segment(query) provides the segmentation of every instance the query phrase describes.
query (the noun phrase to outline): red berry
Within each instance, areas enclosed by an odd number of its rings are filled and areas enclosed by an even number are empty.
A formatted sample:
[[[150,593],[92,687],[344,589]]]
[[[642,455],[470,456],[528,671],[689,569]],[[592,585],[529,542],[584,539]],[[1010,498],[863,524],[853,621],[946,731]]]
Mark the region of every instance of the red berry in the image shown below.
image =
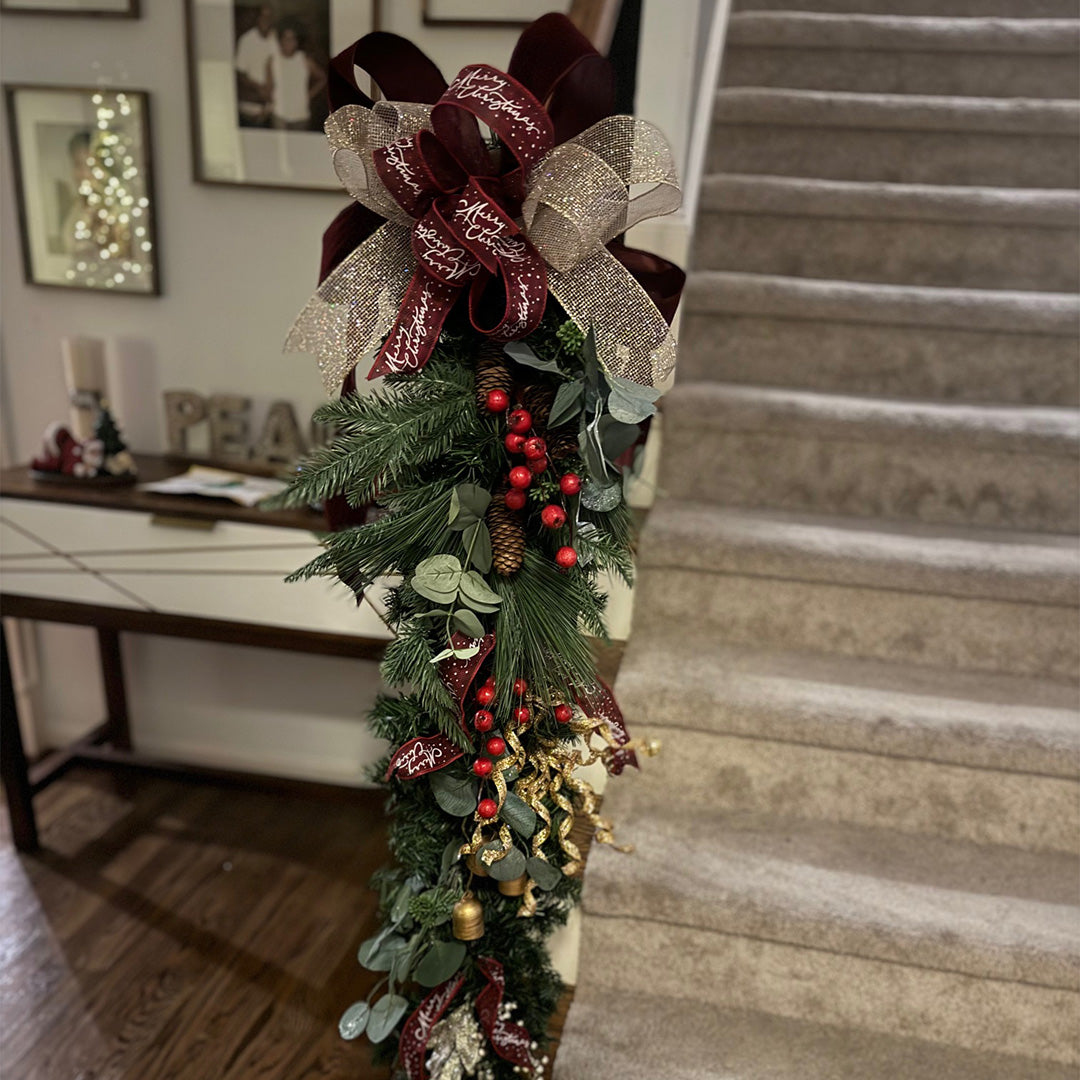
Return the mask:
[[[528,684],[526,680],[522,678],[516,678],[513,683],[513,694],[517,696],[522,696],[528,691]]]
[[[496,682],[495,675],[489,675],[486,679],[484,685],[490,686],[494,686]]]
[[[486,707],[494,701],[496,694],[494,686],[484,685],[477,692],[476,697],[479,704]]]
[[[504,444],[507,451],[512,454],[517,454],[522,452],[523,446],[526,440],[523,435],[512,432],[506,435],[504,439]]]
[[[557,706],[554,711],[554,715],[557,722],[562,723],[567,723],[573,718],[573,710],[571,706],[565,703]]]
[[[535,436],[524,440],[522,447],[526,459],[531,460],[537,459],[545,456],[547,448],[546,441],[542,438]]]
[[[570,495],[576,494],[580,491],[581,483],[580,477],[576,474],[572,473],[566,473],[560,480],[560,488],[563,494]]]
[[[486,798],[479,801],[477,808],[477,812],[481,818],[488,819],[494,818],[497,815],[499,807],[496,801],[490,798]]]
[[[520,724],[524,724],[528,722],[531,715],[530,711],[527,707],[521,706],[514,710],[514,719]]]
[[[557,551],[555,557],[556,562],[561,568],[568,569],[576,565],[578,558],[577,552],[571,546],[564,546]]]
[[[506,742],[500,737],[496,736],[489,739],[486,743],[486,753],[492,757],[499,757],[506,751]]]
[[[527,410],[519,407],[510,413],[508,419],[508,425],[511,432],[521,434],[527,433],[532,427],[533,422],[531,414]]]
[[[492,713],[485,709],[480,709],[474,714],[473,723],[476,730],[481,733],[490,731],[494,724],[494,717]]]
[[[549,504],[542,509],[541,516],[541,520],[544,526],[550,529],[556,529],[561,527],[565,524],[566,518],[566,513],[560,506],[553,504]]]
[[[547,469],[549,463],[547,456],[529,460],[528,467],[532,473],[537,474],[541,473]]]
[[[491,760],[485,757],[475,759],[472,768],[475,775],[482,778],[490,775],[493,769],[493,764]]]
[[[524,491],[513,487],[504,494],[504,503],[507,508],[513,510],[521,510],[526,505],[527,499]]]
[[[516,466],[509,471],[509,481],[512,487],[523,490],[529,487],[532,479],[532,475],[529,468],[522,466]]]
[[[509,395],[504,391],[500,389],[495,389],[488,392],[485,401],[485,405],[488,411],[495,413],[505,412],[510,403]]]

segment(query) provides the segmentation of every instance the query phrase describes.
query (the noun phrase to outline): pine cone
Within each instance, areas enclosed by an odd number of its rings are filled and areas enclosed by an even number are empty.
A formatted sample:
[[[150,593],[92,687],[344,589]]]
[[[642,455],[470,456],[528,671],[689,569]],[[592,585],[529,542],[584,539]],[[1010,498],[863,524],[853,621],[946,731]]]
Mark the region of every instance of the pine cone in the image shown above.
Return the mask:
[[[559,461],[573,456],[579,453],[578,433],[574,425],[564,425],[554,431],[547,433],[547,454],[552,460]]]
[[[521,401],[524,408],[528,410],[533,420],[533,425],[537,432],[543,433],[547,426],[547,422],[557,393],[554,388],[539,384],[527,386],[521,393]]]
[[[513,386],[513,381],[508,362],[501,345],[485,340],[478,348],[474,382],[477,403],[482,409],[485,405],[488,394],[493,390],[501,390],[511,395]]]
[[[522,567],[526,543],[525,529],[518,513],[507,508],[501,494],[497,493],[488,508],[486,518],[491,538],[494,568],[501,576],[510,576]]]

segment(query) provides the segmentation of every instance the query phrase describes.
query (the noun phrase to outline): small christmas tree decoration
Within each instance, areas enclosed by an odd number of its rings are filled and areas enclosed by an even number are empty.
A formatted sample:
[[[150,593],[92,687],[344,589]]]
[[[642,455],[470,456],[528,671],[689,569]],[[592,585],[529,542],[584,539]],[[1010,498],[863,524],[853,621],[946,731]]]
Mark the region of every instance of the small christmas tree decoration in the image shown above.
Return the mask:
[[[541,514],[541,520],[544,526],[550,529],[557,529],[562,527],[566,521],[566,511],[561,507],[554,504],[549,504],[542,509]]]
[[[461,941],[475,941],[484,936],[485,929],[483,905],[476,899],[472,893],[467,891],[454,906],[452,913],[452,931],[455,938]]]
[[[508,417],[508,424],[509,428],[512,433],[523,434],[528,433],[533,425],[532,415],[525,409],[520,408],[511,412]]]
[[[532,476],[529,468],[522,466],[516,466],[510,470],[508,478],[512,487],[523,490],[529,487],[532,481]]]
[[[581,481],[579,476],[574,473],[566,473],[560,479],[559,483],[560,489],[564,495],[574,495],[579,493],[581,488]]]
[[[505,412],[510,403],[509,395],[506,391],[499,389],[488,391],[484,404],[488,412],[495,413],[500,413]]]
[[[575,566],[578,561],[578,555],[575,549],[570,546],[563,546],[556,552],[555,559],[556,563],[563,569],[569,569]]]
[[[558,705],[554,710],[554,716],[557,722],[564,724],[569,722],[573,717],[573,708],[569,705],[564,703]]]
[[[499,808],[498,803],[494,800],[489,798],[485,798],[480,800],[477,806],[477,814],[484,819],[489,819],[493,818],[498,814]]]
[[[491,730],[494,725],[494,717],[492,713],[486,709],[481,709],[476,711],[473,718],[473,726],[479,732],[483,733]],[[490,690],[490,696],[488,703],[494,699],[494,688],[485,687],[481,690]]]
[[[529,876],[527,872],[517,877],[507,880],[499,880],[497,886],[500,893],[505,896],[520,896],[524,894],[529,881]]]
[[[510,510],[515,511],[519,511],[525,507],[527,503],[527,497],[524,490],[513,488],[504,493],[503,500],[506,507]]]
[[[526,546],[526,534],[524,526],[515,512],[509,510],[506,506],[493,501],[487,511],[486,519],[491,539],[494,568],[499,575],[507,577],[516,573],[523,564]]]
[[[525,436],[517,433],[512,432],[505,435],[504,444],[507,451],[512,454],[518,454],[522,452],[525,441]]]

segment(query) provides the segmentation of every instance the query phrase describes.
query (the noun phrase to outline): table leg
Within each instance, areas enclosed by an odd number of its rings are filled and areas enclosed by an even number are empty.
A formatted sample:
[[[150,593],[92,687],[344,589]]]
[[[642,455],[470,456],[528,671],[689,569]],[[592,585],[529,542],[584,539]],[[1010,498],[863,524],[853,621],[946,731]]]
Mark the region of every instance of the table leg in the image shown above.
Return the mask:
[[[35,851],[39,844],[26,758],[19,721],[17,701],[12,679],[5,631],[0,620],[0,734],[0,780],[3,784],[8,808],[13,841],[16,849],[25,852]]]
[[[128,713],[126,689],[119,632],[112,629],[98,628],[97,633],[108,720],[109,740],[118,749],[130,750],[132,745]]]

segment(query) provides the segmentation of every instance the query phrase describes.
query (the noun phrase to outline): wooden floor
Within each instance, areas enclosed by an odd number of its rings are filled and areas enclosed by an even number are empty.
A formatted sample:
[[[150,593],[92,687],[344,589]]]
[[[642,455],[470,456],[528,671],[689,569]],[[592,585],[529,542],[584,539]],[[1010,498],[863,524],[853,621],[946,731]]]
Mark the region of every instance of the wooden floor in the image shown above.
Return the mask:
[[[110,776],[77,770],[37,797],[44,850],[33,856],[16,856],[4,830],[0,853],[0,1072],[5,1080],[376,1080],[389,1074],[369,1064],[369,1044],[342,1042],[335,1029],[342,1008],[364,995],[375,978],[357,965],[356,946],[375,926],[374,898],[365,883],[386,856],[381,796],[373,791],[348,804],[256,793],[205,784],[148,777],[130,781],[129,798],[118,797]]]

